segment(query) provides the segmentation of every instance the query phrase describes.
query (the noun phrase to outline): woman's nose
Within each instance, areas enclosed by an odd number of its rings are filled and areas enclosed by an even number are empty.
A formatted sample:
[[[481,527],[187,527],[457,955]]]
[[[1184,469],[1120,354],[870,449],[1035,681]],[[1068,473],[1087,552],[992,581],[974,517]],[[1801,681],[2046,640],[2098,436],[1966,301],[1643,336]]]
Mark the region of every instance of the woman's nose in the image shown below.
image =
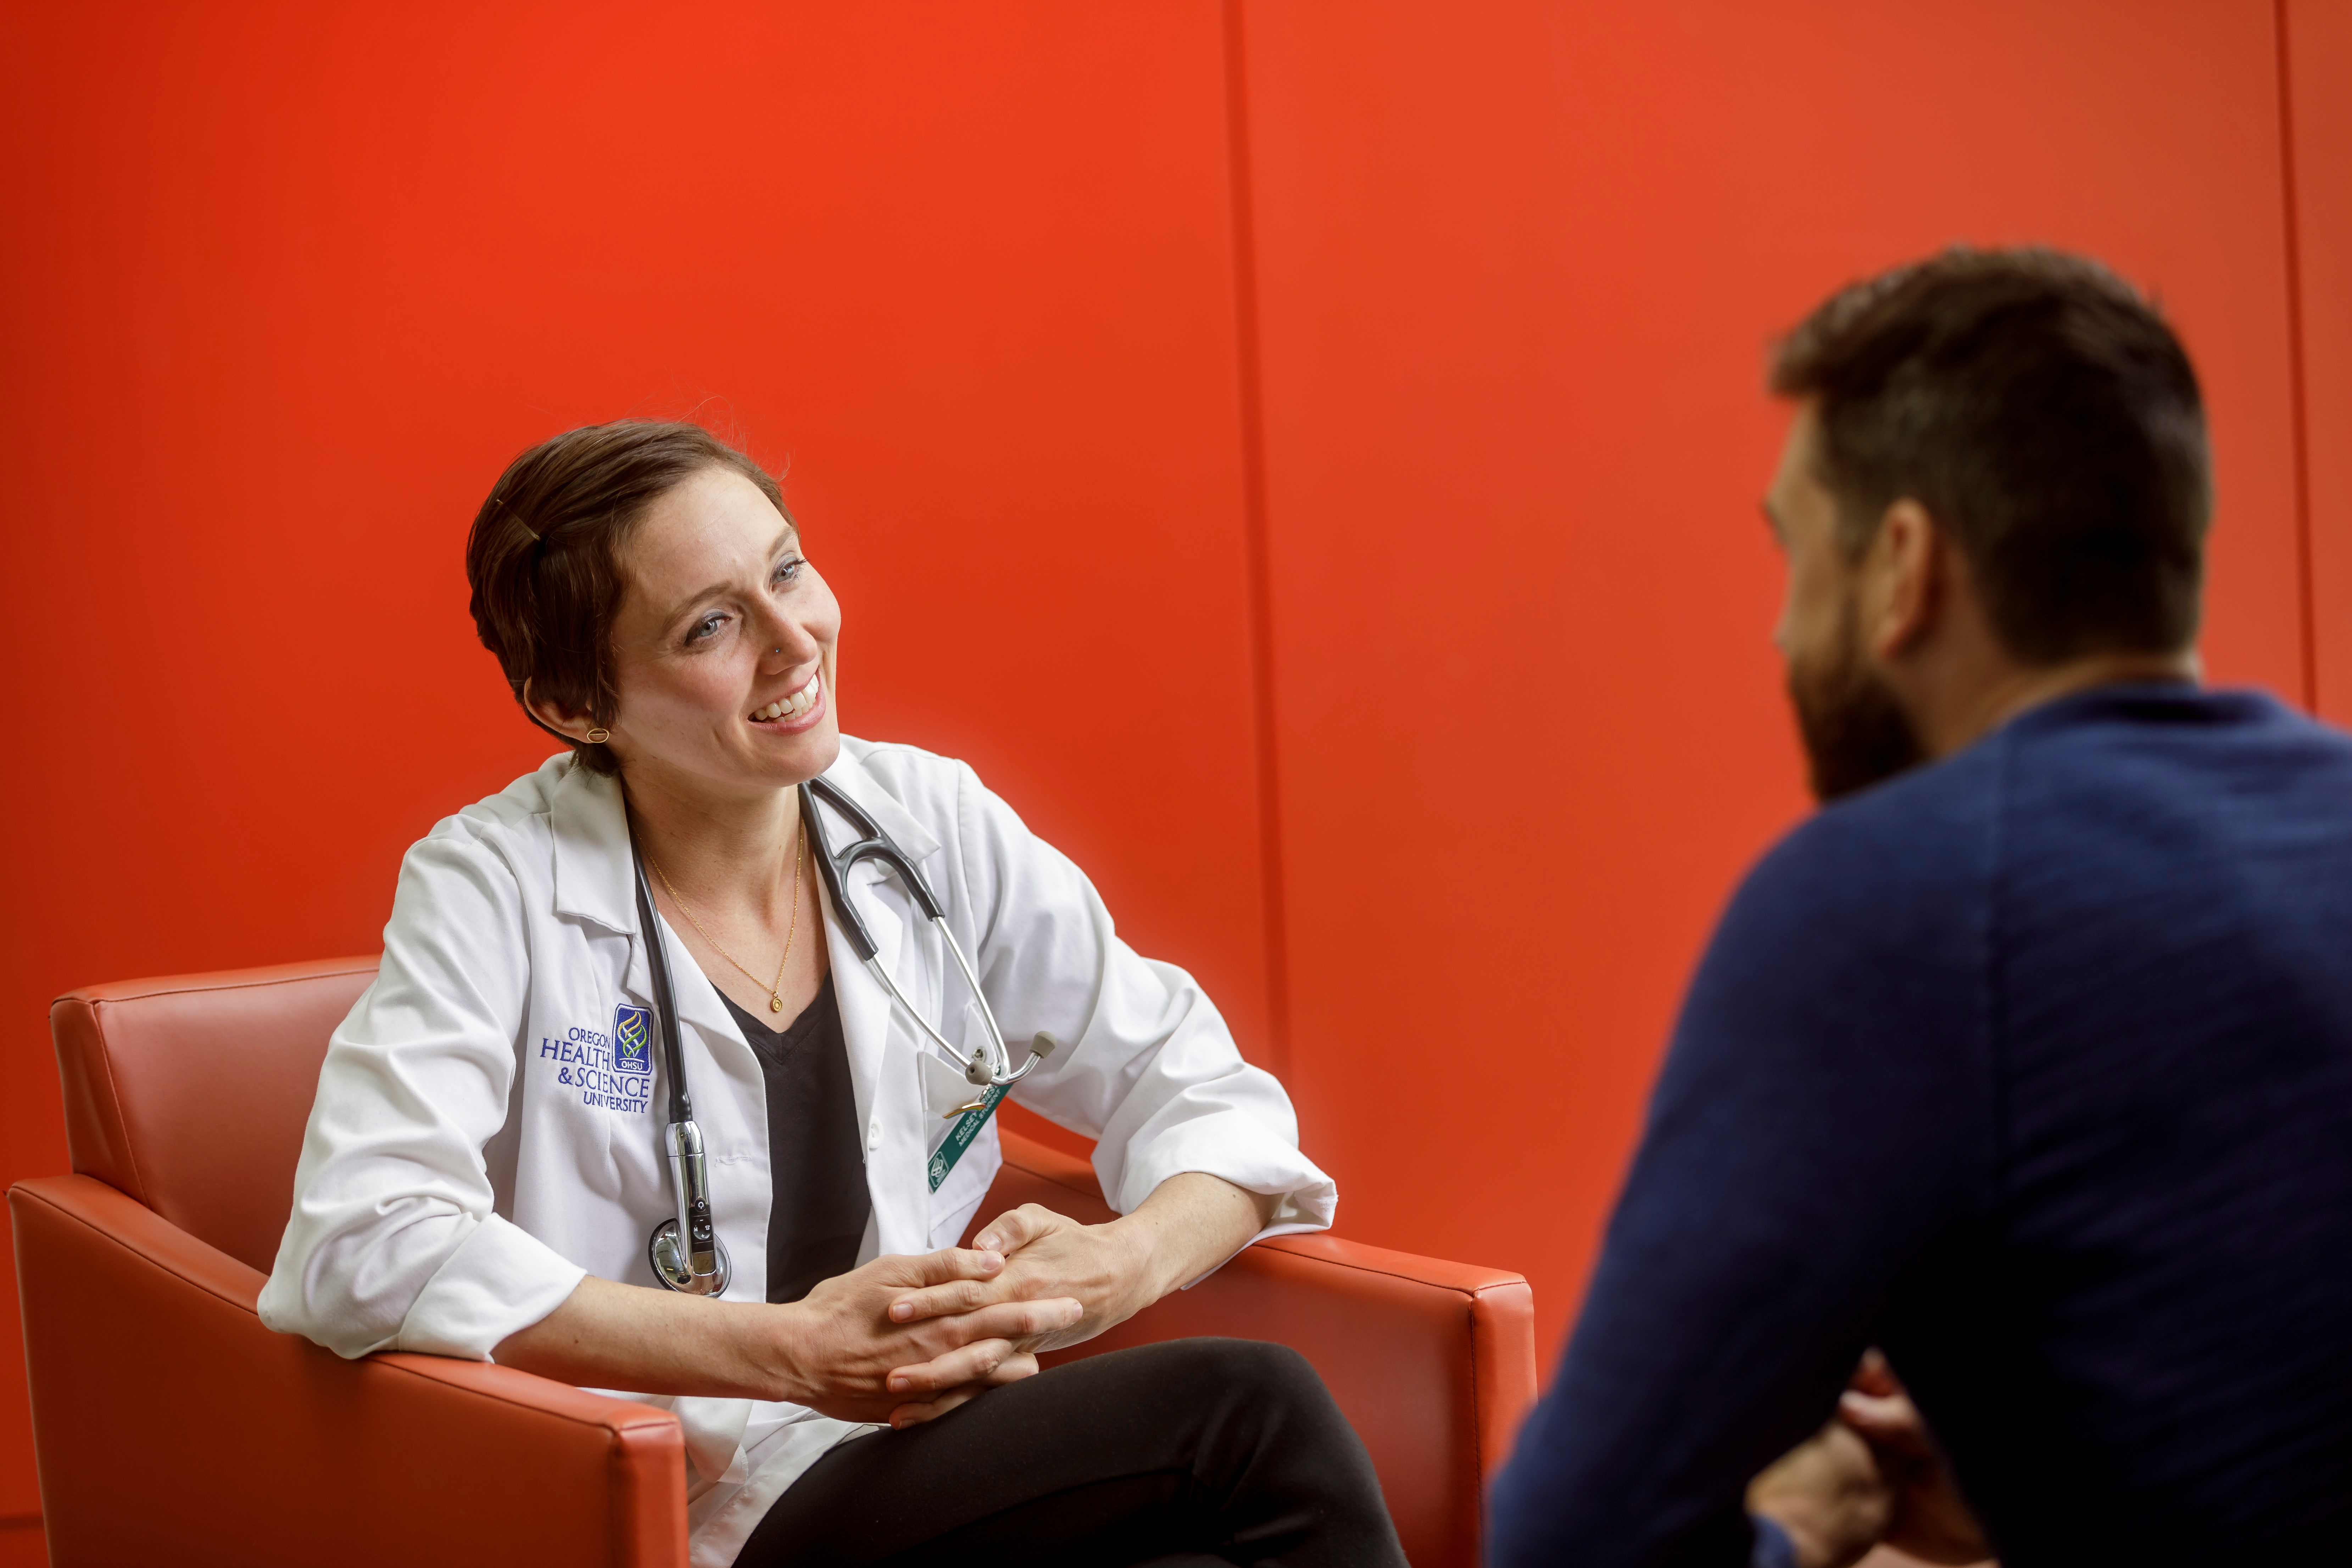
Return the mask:
[[[761,662],[779,670],[814,657],[817,649],[816,640],[797,624],[780,616],[771,616],[761,630],[766,647]]]

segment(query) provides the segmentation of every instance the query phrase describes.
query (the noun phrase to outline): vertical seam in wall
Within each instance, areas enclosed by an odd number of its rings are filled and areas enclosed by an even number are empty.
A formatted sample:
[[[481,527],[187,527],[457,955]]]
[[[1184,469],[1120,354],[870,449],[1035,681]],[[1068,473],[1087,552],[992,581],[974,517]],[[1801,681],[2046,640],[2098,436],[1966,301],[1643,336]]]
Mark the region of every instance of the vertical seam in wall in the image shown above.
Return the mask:
[[[1266,1001],[1273,1070],[1286,1074],[1290,1065],[1290,1023],[1274,658],[1270,551],[1266,514],[1253,195],[1244,64],[1243,0],[1222,0],[1240,426],[1257,779]]]
[[[2289,0],[2273,0],[2278,91],[2289,360],[2290,426],[2301,632],[2303,695],[2305,708],[2315,715],[2319,710],[2319,690],[2315,551],[2311,519],[2298,212],[2289,30]]]

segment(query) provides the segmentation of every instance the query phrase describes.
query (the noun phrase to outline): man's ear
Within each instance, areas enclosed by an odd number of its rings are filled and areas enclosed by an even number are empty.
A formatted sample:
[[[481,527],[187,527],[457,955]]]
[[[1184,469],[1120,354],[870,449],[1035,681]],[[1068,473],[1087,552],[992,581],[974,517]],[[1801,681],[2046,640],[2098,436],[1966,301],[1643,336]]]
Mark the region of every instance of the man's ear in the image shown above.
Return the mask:
[[[1865,635],[1874,652],[1881,660],[1898,657],[1928,637],[1945,613],[1950,588],[1947,542],[1927,510],[1914,499],[1901,498],[1890,504],[1883,515],[1871,552],[1869,569],[1878,591],[1871,595]]]

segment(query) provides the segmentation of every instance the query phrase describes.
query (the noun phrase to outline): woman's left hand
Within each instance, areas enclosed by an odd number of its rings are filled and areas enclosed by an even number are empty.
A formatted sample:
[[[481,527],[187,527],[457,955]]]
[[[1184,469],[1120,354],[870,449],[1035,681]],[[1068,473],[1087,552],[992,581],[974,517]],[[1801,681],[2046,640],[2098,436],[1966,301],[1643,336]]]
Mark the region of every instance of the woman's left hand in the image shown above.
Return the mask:
[[[1083,1312],[1077,1323],[1021,1342],[1020,1348],[1034,1353],[1082,1342],[1125,1321],[1165,1294],[1174,1282],[1164,1282],[1150,1233],[1125,1219],[1095,1226],[1085,1225],[1038,1205],[1028,1203],[992,1220],[974,1246],[1003,1255],[1005,1267],[995,1279],[981,1282],[986,1298],[979,1304],[1061,1297],[1078,1300]]]
[[[1266,1224],[1276,1201],[1202,1173],[1183,1173],[1161,1184],[1134,1213],[1103,1225],[1087,1226],[1037,1205],[1024,1205],[994,1218],[971,1245],[1004,1256],[1004,1268],[993,1279],[961,1281],[903,1292],[889,1306],[890,1320],[898,1323],[969,1312],[1002,1302],[1054,1298],[1074,1298],[1082,1307],[1076,1324],[1016,1342],[1016,1350],[1029,1354],[1081,1342],[1116,1326],[1171,1290],[1223,1264]],[[978,1392],[977,1387],[943,1392],[928,1405],[907,1407],[901,1426],[941,1413]]]

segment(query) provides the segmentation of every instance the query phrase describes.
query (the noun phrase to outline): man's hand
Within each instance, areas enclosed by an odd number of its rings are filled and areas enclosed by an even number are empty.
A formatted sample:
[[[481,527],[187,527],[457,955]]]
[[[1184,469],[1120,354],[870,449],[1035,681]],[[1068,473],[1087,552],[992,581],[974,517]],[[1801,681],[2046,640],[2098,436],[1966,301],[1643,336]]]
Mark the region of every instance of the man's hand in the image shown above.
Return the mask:
[[[1869,1445],[1835,1417],[1813,1436],[1755,1478],[1748,1491],[1748,1510],[1769,1518],[1789,1533],[1800,1568],[1846,1568],[1867,1553],[1883,1538],[1895,1512],[1894,1492]]]
[[[1973,1563],[1992,1556],[1990,1548],[1935,1447],[1925,1422],[1878,1350],[1868,1351],[1839,1407],[1839,1419],[1870,1445],[1895,1491],[1895,1511],[1885,1542],[1927,1563],[1944,1564]]]
[[[788,1331],[772,1335],[777,1393],[770,1394],[842,1419],[907,1426],[944,1413],[985,1387],[1034,1375],[1038,1366],[1028,1347],[1079,1322],[1081,1303],[1068,1295],[1033,1290],[1014,1297],[990,1289],[1006,1270],[999,1250],[954,1248],[920,1256],[887,1256],[818,1284],[803,1301],[777,1310],[793,1313]],[[906,1296],[952,1292],[974,1305],[919,1318],[891,1311]]]

